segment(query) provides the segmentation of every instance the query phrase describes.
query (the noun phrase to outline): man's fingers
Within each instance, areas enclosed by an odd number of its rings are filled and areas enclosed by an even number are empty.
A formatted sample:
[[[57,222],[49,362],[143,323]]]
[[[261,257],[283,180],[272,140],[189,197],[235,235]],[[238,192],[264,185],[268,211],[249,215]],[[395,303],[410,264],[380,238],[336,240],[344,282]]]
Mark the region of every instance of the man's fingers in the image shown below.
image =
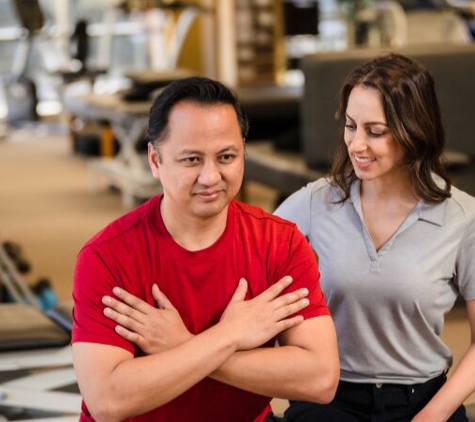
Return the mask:
[[[282,332],[297,325],[298,325],[304,321],[304,317],[300,315],[289,318],[287,318],[278,322],[277,325],[278,329],[278,333]]]
[[[274,299],[278,296],[291,284],[293,280],[291,276],[285,276],[270,287],[264,292],[262,294],[267,296],[269,300],[273,300]]]
[[[118,312],[112,307],[108,307],[104,308],[103,313],[106,317],[119,324],[128,323],[128,322],[131,318],[122,314]]]
[[[119,287],[114,287],[113,290],[114,295],[118,297],[122,302],[126,304],[130,307],[140,312],[145,314],[149,311],[151,307],[148,303],[131,294]]]
[[[107,307],[114,311],[117,315],[122,315],[138,321],[143,322],[143,319],[146,318],[146,314],[145,314],[140,311],[138,311],[129,305],[121,301],[109,296],[104,296],[102,299],[102,303]],[[110,314],[114,316],[115,314]]]
[[[286,306],[308,296],[309,292],[310,291],[306,288],[302,288],[297,290],[275,298],[273,302],[275,303],[276,307],[279,307]]]
[[[247,286],[247,282],[248,281],[243,278],[242,277],[239,281],[238,285],[230,301],[230,302],[239,301],[243,301],[245,298],[247,292],[248,284]]]
[[[160,306],[159,302],[160,300],[160,291],[157,285],[155,284],[153,284],[152,287],[152,295],[154,299],[158,306],[159,308]]]
[[[142,324],[138,321],[133,318],[123,314],[117,311],[110,307],[106,307],[103,312],[105,316],[123,327],[127,328],[133,332],[137,332],[139,328]]]
[[[159,308],[164,309],[175,309],[173,305],[164,293],[160,290],[156,284],[153,284],[152,289],[152,294]]]
[[[276,310],[276,316],[278,321],[281,321],[287,319],[292,315],[304,309],[308,306],[310,302],[308,298],[303,298],[301,299],[293,302]]]
[[[143,346],[145,342],[144,338],[136,333],[135,333],[120,325],[115,326],[115,332],[125,339],[135,344],[140,347],[144,347]]]

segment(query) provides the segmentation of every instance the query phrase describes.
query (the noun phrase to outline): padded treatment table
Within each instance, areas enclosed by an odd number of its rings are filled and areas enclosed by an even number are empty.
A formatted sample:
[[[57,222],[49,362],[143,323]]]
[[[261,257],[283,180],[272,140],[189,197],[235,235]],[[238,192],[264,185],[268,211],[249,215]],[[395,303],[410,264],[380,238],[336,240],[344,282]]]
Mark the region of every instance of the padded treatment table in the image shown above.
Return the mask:
[[[106,121],[110,122],[114,134],[120,145],[120,151],[118,155],[112,158],[105,158],[91,159],[90,163],[92,190],[98,192],[101,178],[114,185],[120,189],[122,197],[122,205],[127,208],[132,208],[137,198],[148,198],[162,191],[160,183],[152,177],[146,157],[138,152],[136,148],[137,143],[143,138],[148,122],[148,117],[151,104],[151,100],[139,101],[125,101],[120,94],[109,95],[88,94],[77,96],[64,96],[64,103],[67,110],[73,115],[89,121]]]

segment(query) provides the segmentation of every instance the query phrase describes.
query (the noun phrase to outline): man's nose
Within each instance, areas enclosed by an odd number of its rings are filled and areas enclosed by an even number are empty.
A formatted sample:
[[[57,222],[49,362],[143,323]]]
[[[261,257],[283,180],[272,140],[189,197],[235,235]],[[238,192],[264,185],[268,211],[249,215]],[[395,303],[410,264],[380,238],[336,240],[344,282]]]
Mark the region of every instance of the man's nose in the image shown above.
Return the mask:
[[[200,184],[207,186],[211,186],[217,183],[221,180],[221,174],[219,164],[213,160],[208,160],[204,162],[204,163],[201,169],[198,180]]]

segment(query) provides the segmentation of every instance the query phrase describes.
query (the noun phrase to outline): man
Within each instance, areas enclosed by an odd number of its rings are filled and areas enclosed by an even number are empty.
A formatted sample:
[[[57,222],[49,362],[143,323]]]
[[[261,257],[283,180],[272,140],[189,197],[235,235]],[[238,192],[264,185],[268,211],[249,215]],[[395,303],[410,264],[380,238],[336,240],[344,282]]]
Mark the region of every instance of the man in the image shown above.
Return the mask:
[[[318,282],[319,274],[313,252],[294,224],[234,200],[242,184],[244,165],[244,141],[248,125],[237,99],[231,91],[220,83],[204,78],[190,78],[170,84],[155,101],[151,109],[148,132],[148,157],[152,173],[163,185],[163,193],[112,223],[87,243],[78,256],[73,293],[74,301],[73,358],[79,384],[84,400],[81,420],[115,421],[124,420],[188,422],[242,422],[263,421],[269,410],[270,396],[327,403],[334,395],[339,375],[335,330]],[[273,347],[277,338],[280,347]]]

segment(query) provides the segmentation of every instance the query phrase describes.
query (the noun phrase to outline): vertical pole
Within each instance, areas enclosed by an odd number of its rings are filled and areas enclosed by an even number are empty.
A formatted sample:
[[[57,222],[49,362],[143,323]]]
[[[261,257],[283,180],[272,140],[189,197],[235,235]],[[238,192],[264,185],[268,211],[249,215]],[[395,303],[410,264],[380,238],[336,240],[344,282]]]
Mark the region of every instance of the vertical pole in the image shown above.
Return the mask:
[[[223,82],[232,86],[236,86],[238,82],[237,71],[236,33],[235,8],[235,0],[227,1],[216,1],[217,43],[218,79]]]

